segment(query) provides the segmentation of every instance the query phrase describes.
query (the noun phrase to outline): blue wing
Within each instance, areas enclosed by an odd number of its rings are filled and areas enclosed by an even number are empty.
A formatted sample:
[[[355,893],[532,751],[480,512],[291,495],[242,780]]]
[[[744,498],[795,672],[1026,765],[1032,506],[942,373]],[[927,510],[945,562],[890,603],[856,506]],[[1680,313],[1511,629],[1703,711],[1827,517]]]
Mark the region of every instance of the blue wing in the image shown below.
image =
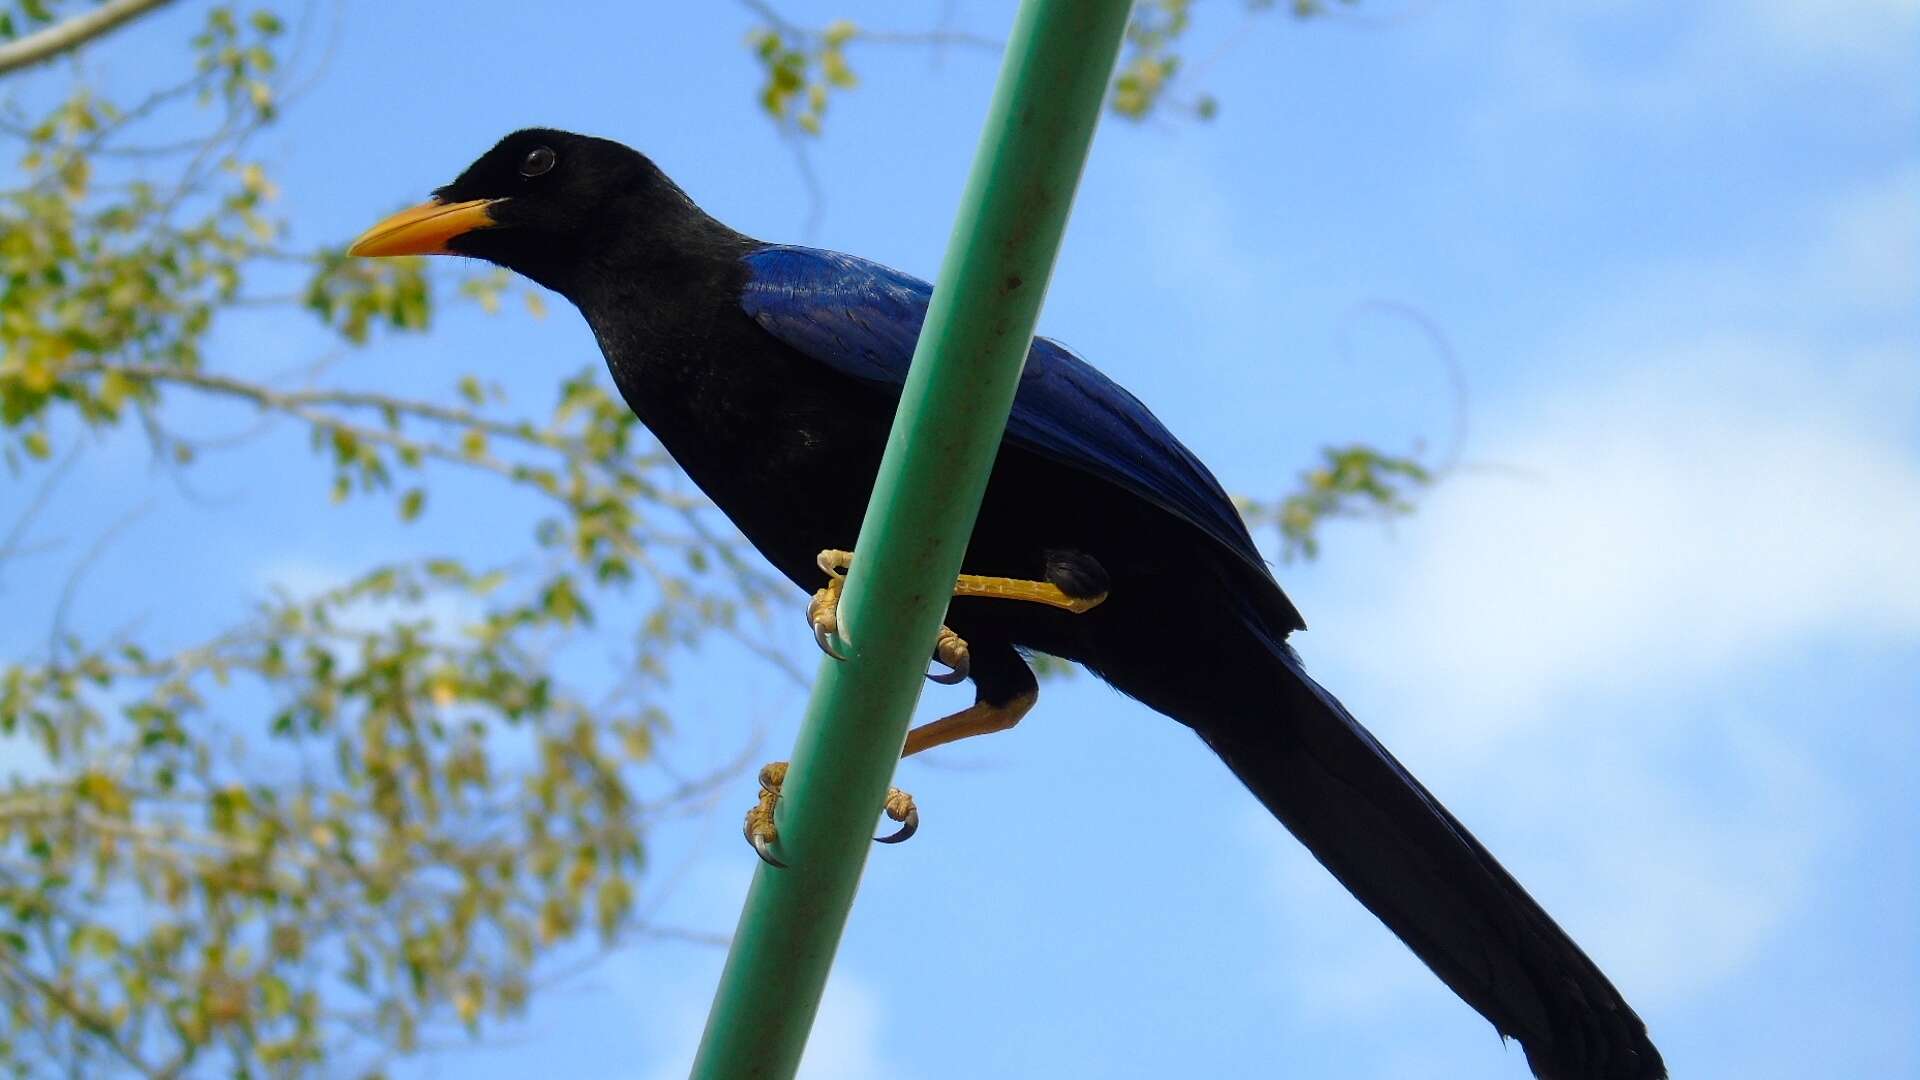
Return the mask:
[[[1036,337],[1019,384],[1005,436],[1010,443],[1112,483],[1179,516],[1265,574],[1267,568],[1242,519],[1212,474],[1133,396],[1056,342]],[[767,246],[744,257],[751,274],[742,291],[742,307],[765,329],[787,345],[845,375],[898,390],[904,380],[933,290],[928,283],[880,264],[844,254],[794,246]]]

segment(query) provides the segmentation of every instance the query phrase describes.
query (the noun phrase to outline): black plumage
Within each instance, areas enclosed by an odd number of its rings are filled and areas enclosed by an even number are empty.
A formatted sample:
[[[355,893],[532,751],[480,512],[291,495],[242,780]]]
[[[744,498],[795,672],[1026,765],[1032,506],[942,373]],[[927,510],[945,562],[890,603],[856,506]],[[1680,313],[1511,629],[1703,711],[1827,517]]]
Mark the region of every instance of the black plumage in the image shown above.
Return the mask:
[[[1535,1074],[1557,1080],[1653,1080],[1666,1072],[1642,1022],[1598,968],[1445,808],[1304,671],[1286,638],[1303,626],[1214,477],[1132,396],[1054,342],[1036,340],[962,569],[969,573],[1054,581],[1076,596],[1107,590],[1108,600],[1084,614],[998,600],[956,598],[946,622],[969,643],[978,699],[1002,706],[1034,691],[1023,649],[1064,656],[1193,730],[1316,857],[1462,998],[1524,1048]],[[774,566],[808,592],[822,584],[818,552],[853,546],[930,290],[923,281],[849,255],[756,242],[706,215],[644,156],[612,142],[545,129],[513,133],[406,220],[440,222],[430,236],[414,224],[375,227],[355,250],[370,254],[439,250],[486,259],[524,274],[569,298],[589,321],[624,399],[686,472]]]

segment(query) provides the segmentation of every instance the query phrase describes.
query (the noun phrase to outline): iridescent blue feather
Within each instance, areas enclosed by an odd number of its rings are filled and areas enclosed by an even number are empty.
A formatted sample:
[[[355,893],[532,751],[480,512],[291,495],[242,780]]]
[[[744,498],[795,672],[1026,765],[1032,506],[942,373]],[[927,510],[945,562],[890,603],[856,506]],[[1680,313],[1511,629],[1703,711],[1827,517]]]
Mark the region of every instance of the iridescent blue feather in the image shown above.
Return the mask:
[[[1209,470],[1159,422],[1143,403],[1057,342],[1036,337],[1021,378],[1007,428],[1007,442],[1116,485],[1189,522],[1264,574],[1266,565],[1237,510]],[[832,251],[785,245],[764,247],[745,257],[751,272],[741,302],[752,318],[783,343],[843,374],[899,392],[931,299],[931,284],[878,263]]]

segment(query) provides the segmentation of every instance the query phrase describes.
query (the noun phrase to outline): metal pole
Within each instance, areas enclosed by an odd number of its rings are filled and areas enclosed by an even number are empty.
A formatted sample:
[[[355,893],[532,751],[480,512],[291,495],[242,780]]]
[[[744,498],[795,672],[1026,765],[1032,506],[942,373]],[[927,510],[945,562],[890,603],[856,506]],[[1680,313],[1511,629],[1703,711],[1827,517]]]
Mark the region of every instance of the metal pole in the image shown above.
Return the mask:
[[[751,885],[692,1072],[695,1080],[793,1077],[801,1057],[868,852],[872,835],[1002,435],[1130,9],[1129,0],[1023,0],[1010,36],[997,87],[862,527],[840,610],[847,661],[823,660],[775,816],[783,869],[760,866]]]

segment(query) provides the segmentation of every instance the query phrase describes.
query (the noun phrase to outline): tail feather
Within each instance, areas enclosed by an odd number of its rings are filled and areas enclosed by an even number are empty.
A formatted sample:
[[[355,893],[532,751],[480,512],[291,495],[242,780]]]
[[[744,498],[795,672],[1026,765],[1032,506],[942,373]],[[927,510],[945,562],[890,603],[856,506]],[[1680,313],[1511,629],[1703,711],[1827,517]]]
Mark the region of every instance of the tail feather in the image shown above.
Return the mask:
[[[1533,1072],[1544,1080],[1661,1080],[1667,1071],[1642,1022],[1602,972],[1475,838],[1325,690],[1307,676],[1289,647],[1273,645],[1274,664],[1248,675],[1261,683],[1255,693],[1224,695],[1228,701],[1276,700],[1279,717],[1223,709],[1219,715],[1184,717],[1268,809],[1364,904],[1454,991],[1505,1035],[1520,1041]]]

